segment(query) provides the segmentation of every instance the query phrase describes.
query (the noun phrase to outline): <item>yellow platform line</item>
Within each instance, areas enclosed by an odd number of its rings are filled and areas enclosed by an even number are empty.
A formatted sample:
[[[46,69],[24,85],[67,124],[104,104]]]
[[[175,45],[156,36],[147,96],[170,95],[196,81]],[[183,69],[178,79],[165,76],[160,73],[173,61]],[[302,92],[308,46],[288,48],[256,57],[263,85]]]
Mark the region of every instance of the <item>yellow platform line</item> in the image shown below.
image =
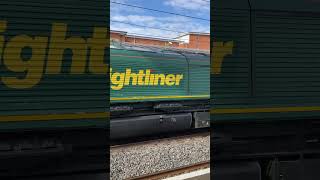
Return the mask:
[[[112,102],[114,99],[114,101],[121,100],[139,100],[156,99],[174,99],[191,98],[208,98],[211,96],[209,95],[197,95],[193,96],[144,96],[128,97],[124,97],[110,98]]]
[[[100,113],[86,113],[66,114],[57,114],[37,115],[1,115],[0,117],[0,121],[3,122],[8,121],[6,122],[25,121],[39,121],[58,120],[71,120],[90,119],[94,119],[107,118],[111,115],[110,114],[109,112],[102,112]]]
[[[303,112],[316,111],[320,111],[320,106],[306,106],[302,107],[273,107],[255,108],[235,108],[217,109],[211,109],[210,112],[212,114],[232,114],[251,113],[267,113],[286,112]]]

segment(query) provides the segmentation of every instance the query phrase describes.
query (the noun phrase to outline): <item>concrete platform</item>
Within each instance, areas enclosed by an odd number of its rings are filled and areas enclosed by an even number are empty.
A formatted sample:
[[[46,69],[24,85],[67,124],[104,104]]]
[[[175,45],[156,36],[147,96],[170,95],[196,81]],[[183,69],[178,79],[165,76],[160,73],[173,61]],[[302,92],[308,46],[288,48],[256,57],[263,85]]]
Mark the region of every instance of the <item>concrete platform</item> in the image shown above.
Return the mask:
[[[164,179],[165,180],[210,180],[210,168],[206,168],[208,169],[203,169],[196,171],[184,174],[183,174],[176,176]]]

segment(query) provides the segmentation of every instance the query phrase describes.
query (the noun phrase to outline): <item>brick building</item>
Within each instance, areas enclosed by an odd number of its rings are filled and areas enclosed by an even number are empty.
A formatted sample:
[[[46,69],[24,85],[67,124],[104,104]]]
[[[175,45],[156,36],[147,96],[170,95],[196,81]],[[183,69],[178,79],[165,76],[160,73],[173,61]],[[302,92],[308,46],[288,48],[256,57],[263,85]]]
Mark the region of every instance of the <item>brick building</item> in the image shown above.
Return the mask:
[[[110,31],[110,39],[118,40],[122,42],[125,42],[125,38],[127,34],[127,32],[121,31]]]
[[[208,33],[203,33],[191,32],[180,36],[174,39],[181,42],[179,45],[180,48],[196,49],[205,50],[210,50],[210,34]]]
[[[210,50],[210,34],[208,33],[199,33],[193,32],[185,34],[173,39],[165,39],[148,37],[132,35],[128,35],[127,32],[121,31],[112,31],[111,29],[110,33],[110,37],[112,40],[116,40],[122,42],[144,45],[159,46],[167,47],[182,48],[194,49],[205,50]]]

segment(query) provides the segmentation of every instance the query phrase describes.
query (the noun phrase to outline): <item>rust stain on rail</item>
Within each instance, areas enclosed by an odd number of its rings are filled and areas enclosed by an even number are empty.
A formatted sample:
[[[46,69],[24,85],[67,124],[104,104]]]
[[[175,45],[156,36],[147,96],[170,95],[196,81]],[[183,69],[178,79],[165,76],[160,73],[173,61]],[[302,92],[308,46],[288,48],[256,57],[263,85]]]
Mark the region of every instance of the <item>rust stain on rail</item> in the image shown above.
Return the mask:
[[[133,178],[128,179],[131,180],[157,180],[171,177],[187,173],[203,169],[210,168],[210,161],[204,161],[206,162],[202,162],[188,166],[186,166],[169,170],[167,170],[159,172],[152,174],[147,175]]]

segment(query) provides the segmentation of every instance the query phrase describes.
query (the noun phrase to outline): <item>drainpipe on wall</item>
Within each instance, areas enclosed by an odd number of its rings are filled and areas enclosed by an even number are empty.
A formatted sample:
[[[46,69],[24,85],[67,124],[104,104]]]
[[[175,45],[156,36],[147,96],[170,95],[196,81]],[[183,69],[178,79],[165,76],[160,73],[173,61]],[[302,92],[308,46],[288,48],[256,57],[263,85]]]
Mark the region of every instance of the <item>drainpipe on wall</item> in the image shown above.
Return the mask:
[[[197,37],[197,48],[199,51],[199,35],[195,36]]]

